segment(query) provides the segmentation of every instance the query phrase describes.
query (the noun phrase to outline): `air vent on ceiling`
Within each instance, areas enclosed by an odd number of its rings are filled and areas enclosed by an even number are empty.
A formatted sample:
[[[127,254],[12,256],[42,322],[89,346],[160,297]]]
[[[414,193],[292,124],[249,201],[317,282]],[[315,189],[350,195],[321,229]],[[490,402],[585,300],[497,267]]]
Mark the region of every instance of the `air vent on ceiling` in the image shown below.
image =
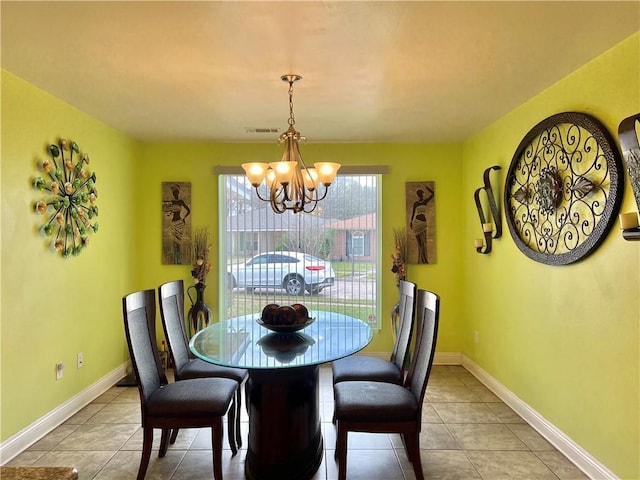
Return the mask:
[[[246,133],[266,133],[270,134],[277,133],[279,132],[279,128],[262,128],[246,127],[245,129]]]

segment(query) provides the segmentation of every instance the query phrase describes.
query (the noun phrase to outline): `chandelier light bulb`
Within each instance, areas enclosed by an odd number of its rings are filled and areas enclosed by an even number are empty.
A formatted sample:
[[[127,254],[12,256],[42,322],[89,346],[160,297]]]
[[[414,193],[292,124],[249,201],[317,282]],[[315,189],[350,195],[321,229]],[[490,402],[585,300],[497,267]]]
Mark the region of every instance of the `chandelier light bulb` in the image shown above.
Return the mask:
[[[265,178],[265,174],[268,168],[268,164],[264,163],[246,163],[241,165],[245,172],[247,177],[252,186],[256,187],[260,185]]]
[[[336,163],[326,162],[313,163],[315,167],[318,173],[318,178],[321,183],[327,187],[333,182],[341,165]]]

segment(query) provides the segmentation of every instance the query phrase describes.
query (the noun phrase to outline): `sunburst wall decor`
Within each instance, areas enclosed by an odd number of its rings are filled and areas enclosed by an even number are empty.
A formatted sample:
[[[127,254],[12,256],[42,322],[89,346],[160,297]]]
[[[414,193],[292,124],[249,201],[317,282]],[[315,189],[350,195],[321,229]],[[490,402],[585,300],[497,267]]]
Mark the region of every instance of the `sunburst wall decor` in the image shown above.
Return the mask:
[[[77,142],[61,139],[56,144],[48,145],[47,152],[50,158],[42,161],[39,166],[44,175],[33,179],[33,187],[46,196],[34,203],[34,210],[45,218],[43,225],[39,228],[42,234],[51,238],[50,245],[52,251],[60,253],[65,258],[73,255],[77,256],[87,247],[90,233],[99,231],[96,219],[98,215],[96,181],[96,175],[88,170],[89,158],[88,153],[81,153]]]

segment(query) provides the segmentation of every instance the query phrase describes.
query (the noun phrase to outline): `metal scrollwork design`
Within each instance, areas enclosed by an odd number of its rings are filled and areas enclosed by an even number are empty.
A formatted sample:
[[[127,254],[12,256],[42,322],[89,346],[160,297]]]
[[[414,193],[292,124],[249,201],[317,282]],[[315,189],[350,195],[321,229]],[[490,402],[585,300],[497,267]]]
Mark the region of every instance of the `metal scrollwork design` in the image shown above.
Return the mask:
[[[622,163],[620,155],[611,136],[600,122],[589,115],[575,112],[566,112],[549,117],[538,124],[523,138],[514,155],[506,178],[505,193],[505,213],[510,232],[518,248],[531,259],[550,265],[564,265],[578,261],[594,251],[604,239],[613,224],[622,199],[623,187]]]
[[[537,199],[541,213],[553,213],[560,204],[562,200],[562,182],[555,167],[551,166],[542,170],[536,186],[538,193]]]

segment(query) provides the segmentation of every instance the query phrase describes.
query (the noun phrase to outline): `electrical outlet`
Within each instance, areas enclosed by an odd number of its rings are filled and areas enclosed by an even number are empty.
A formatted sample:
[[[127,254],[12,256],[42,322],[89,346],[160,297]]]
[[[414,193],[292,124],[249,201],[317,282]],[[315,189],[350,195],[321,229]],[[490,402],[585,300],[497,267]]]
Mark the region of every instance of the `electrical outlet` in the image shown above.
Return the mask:
[[[63,371],[65,366],[63,362],[59,362],[57,363],[56,364],[56,380],[58,380],[62,379],[63,375]]]
[[[80,351],[77,355],[77,367],[78,369],[83,367],[84,362],[83,357],[83,353],[81,352]]]

